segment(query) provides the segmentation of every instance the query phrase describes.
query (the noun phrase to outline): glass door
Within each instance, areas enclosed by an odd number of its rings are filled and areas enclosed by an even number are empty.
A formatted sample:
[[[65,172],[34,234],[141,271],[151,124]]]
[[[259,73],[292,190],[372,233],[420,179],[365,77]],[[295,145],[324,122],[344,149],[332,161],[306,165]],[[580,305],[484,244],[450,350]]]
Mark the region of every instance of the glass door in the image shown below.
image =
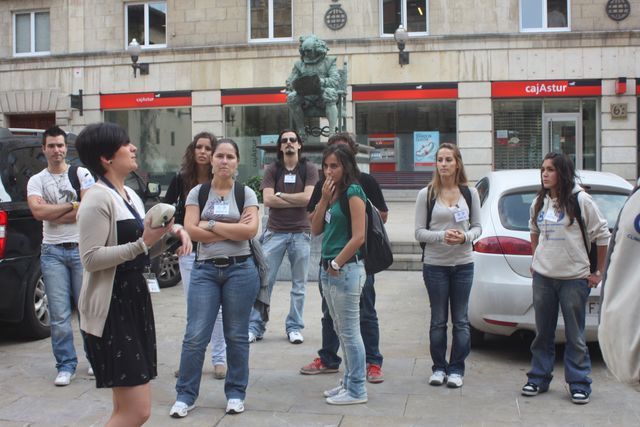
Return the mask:
[[[543,115],[543,155],[552,151],[566,154],[571,158],[577,169],[583,169],[583,158],[582,123],[580,113],[551,113]]]

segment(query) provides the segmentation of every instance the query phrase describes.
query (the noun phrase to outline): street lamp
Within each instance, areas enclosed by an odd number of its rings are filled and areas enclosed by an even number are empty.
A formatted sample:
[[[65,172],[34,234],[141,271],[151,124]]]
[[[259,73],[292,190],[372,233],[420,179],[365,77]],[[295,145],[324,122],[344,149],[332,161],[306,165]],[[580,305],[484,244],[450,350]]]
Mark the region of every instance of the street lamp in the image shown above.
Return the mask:
[[[404,52],[406,42],[409,37],[409,35],[403,25],[399,25],[399,26],[394,33],[394,38],[397,44],[399,51],[399,64],[402,66],[409,64],[409,52]]]
[[[141,75],[149,75],[149,63],[138,63],[138,59],[141,52],[141,47],[134,37],[128,46],[127,52],[130,54],[132,62],[132,66],[134,74],[134,78],[138,77],[137,76],[137,70],[139,70]]]

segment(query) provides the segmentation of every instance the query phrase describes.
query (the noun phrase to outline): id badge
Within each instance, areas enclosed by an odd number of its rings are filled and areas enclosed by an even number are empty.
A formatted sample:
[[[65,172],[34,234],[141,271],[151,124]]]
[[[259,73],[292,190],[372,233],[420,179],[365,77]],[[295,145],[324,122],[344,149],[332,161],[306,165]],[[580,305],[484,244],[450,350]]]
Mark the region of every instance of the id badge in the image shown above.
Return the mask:
[[[159,284],[156,277],[154,273],[149,270],[149,268],[147,268],[143,274],[144,277],[146,281],[148,289],[150,293],[159,293],[160,289]]]
[[[221,201],[214,204],[214,214],[217,215],[228,215],[229,213],[229,208],[230,210],[229,203],[226,201]]]
[[[558,221],[558,217],[554,209],[549,209],[546,213],[544,217],[545,220],[549,222],[554,222],[554,223]]]
[[[325,213],[325,218],[324,218],[326,223],[330,223],[331,218],[331,214],[330,210],[327,210]]]
[[[296,182],[296,175],[294,174],[286,174],[284,177],[284,183],[287,184],[295,184]]]
[[[465,209],[457,209],[454,213],[454,218],[457,223],[470,220],[469,219],[469,211]]]

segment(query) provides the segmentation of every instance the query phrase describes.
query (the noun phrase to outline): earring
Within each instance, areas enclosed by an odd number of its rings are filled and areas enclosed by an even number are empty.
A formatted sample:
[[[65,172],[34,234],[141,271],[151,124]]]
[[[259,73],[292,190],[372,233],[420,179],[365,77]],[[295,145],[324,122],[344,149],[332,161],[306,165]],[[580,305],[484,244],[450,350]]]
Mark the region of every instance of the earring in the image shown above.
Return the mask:
[[[108,163],[111,164],[112,164],[112,160],[109,160]]]

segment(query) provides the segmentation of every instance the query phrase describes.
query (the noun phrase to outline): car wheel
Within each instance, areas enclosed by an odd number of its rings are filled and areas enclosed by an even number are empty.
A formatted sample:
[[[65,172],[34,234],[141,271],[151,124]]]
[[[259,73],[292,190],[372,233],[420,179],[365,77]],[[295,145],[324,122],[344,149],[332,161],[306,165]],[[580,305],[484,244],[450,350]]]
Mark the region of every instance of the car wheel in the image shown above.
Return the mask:
[[[160,288],[166,288],[175,286],[180,282],[181,278],[179,267],[178,257],[173,250],[167,250],[157,257],[152,262],[151,269],[156,276]]]
[[[25,338],[38,339],[42,339],[50,336],[50,317],[47,297],[45,293],[45,288],[39,264],[38,262],[36,270],[27,284],[24,315],[22,323],[18,327],[19,334]]]
[[[483,345],[484,341],[484,332],[481,331],[477,329],[472,326],[470,326],[470,332],[471,346],[475,347],[479,347]]]

